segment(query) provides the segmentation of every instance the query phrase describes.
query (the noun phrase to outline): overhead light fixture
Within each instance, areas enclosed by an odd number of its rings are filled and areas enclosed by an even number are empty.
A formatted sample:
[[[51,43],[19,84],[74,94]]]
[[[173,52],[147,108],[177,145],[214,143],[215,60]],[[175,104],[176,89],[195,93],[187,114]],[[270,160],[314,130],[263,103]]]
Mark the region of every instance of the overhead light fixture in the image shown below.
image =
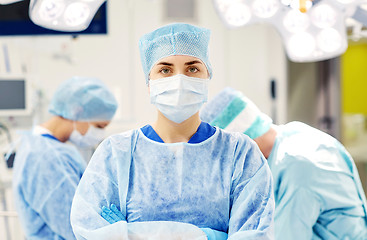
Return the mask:
[[[54,30],[69,32],[76,32],[85,30],[89,25],[97,11],[100,7],[106,0],[31,0],[29,10],[29,15],[31,20],[36,24],[43,27]]]
[[[280,34],[283,40],[286,52],[290,60],[297,62],[304,62],[319,61],[332,58],[342,54],[347,48],[347,43],[346,26],[345,22],[348,17],[352,17],[358,13],[358,17],[366,19],[361,13],[362,11],[360,7],[366,0],[282,0],[213,0],[214,4],[219,15],[223,22],[230,28],[235,28],[256,23],[263,22],[273,25]]]
[[[0,0],[0,5],[6,5],[18,2],[19,2],[24,0]]]

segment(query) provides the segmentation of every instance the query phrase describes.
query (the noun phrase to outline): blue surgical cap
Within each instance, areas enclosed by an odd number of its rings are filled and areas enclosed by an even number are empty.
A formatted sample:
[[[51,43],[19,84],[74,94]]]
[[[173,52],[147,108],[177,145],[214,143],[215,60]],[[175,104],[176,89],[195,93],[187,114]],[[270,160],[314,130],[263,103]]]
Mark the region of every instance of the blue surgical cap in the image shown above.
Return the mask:
[[[212,69],[209,60],[208,48],[210,36],[210,30],[183,23],[175,23],[160,28],[141,37],[139,43],[140,53],[143,70],[145,74],[147,85],[149,80],[149,75],[152,68],[160,59],[174,55],[186,55],[198,58],[205,64],[211,79],[212,73]]]
[[[202,120],[220,128],[230,131],[239,132],[243,133],[254,139],[263,135],[270,129],[273,120],[268,116],[260,111],[256,105],[242,93],[231,88],[227,87],[218,94],[201,109],[200,116]]]
[[[49,112],[55,115],[68,119],[76,121],[110,121],[113,117],[117,108],[117,101],[104,83],[98,79],[94,78],[80,77],[73,77],[65,81],[58,87],[53,97],[49,108]]]

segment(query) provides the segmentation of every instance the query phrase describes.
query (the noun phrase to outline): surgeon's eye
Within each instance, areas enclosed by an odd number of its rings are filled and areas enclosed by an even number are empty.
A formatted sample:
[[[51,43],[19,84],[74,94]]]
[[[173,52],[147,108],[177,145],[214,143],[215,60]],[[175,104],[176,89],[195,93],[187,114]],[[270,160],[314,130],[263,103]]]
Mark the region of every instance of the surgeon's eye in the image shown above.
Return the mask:
[[[159,72],[163,74],[169,74],[170,73],[170,69],[168,68],[162,68]]]
[[[196,67],[191,67],[187,70],[191,73],[195,73],[199,71],[200,70]]]

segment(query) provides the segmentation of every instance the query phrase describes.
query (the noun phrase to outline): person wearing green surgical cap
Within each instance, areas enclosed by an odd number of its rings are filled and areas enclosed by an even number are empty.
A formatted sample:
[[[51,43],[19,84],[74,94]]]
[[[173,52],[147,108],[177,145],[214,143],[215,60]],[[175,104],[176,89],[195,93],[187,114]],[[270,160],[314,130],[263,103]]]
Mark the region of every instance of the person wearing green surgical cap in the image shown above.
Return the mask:
[[[274,191],[276,207],[275,212],[275,235],[277,240],[285,240],[320,239],[331,240],[344,239],[367,240],[367,210],[366,199],[354,161],[344,147],[336,139],[321,131],[300,122],[291,122],[284,125],[274,125],[269,117],[263,113],[242,93],[231,88],[226,88],[219,93],[201,109],[200,115],[203,120],[228,131],[245,133],[255,141],[268,161],[275,182]]]
[[[175,23],[164,26],[144,35],[140,38],[139,45],[145,81],[149,88],[151,102],[157,109],[157,119],[153,124],[111,136],[102,142],[96,150],[76,191],[71,210],[71,223],[77,239],[101,239],[200,240],[244,240],[273,239],[273,218],[274,204],[271,173],[265,159],[254,142],[244,134],[229,133],[202,121],[199,116],[199,110],[207,99],[208,87],[212,73],[208,55],[210,31],[205,28],[183,23]]]
[[[49,111],[54,116],[42,124],[34,127],[32,132],[24,134],[15,158],[13,177],[13,186],[16,209],[27,239],[75,239],[70,222],[70,211],[73,197],[78,184],[86,167],[86,163],[75,146],[65,143],[69,141],[78,147],[91,147],[97,145],[104,137],[104,128],[109,124],[117,109],[117,103],[113,95],[102,81],[94,78],[82,77],[74,77],[63,82],[56,91],[50,104]]]

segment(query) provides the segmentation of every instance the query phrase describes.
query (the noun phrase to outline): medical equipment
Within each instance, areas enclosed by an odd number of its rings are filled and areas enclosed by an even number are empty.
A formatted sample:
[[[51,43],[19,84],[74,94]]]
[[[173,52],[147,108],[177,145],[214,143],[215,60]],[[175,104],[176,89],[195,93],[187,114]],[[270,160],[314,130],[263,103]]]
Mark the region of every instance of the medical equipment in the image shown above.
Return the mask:
[[[364,0],[325,0],[321,1],[297,0],[213,0],[216,9],[223,22],[230,28],[235,28],[257,23],[267,23],[273,25],[278,31],[283,39],[285,48],[288,56],[292,61],[299,62],[318,61],[333,58],[343,53],[347,47],[347,40],[345,19],[349,17],[353,17],[356,10],[361,11],[360,4],[367,2]]]
[[[72,32],[68,31],[57,31],[56,29],[48,28],[43,27],[38,25],[31,20],[29,16],[29,0],[25,1],[20,1],[12,4],[4,5],[0,5],[0,36],[24,36],[45,35],[49,35],[53,36],[58,35],[72,35],[73,37],[81,35],[107,34],[107,2],[103,3],[95,14],[89,25],[86,30],[80,31],[76,31]]]
[[[4,5],[11,4],[17,2],[22,1],[24,0],[0,0],[0,5]]]
[[[12,116],[27,115],[31,113],[29,83],[24,77],[20,76],[0,76],[0,116]]]
[[[31,0],[29,8],[29,15],[32,21],[36,24],[43,27],[55,30],[71,32],[74,31],[82,31],[86,29],[89,25],[95,14],[99,8],[104,2],[106,0],[89,0],[85,1],[81,0]]]
[[[9,129],[4,124],[0,123],[0,136],[3,134],[1,133],[5,133],[7,141],[7,143],[10,147],[10,149],[6,150],[9,152],[5,153],[4,154],[4,158],[6,162],[6,164],[8,168],[12,168],[13,166],[15,155],[15,147],[17,143],[12,141],[12,138]]]
[[[10,192],[11,186],[11,175],[7,174],[6,169],[12,167],[13,161],[10,162],[6,154],[4,154],[3,150],[7,150],[2,148],[2,139],[3,133],[5,136],[9,145],[12,141],[11,135],[8,128],[4,124],[0,123],[0,174],[0,204],[1,202],[0,211],[0,222],[2,226],[6,230],[2,233],[0,233],[0,238],[4,235],[6,240],[11,240],[12,238],[10,228],[10,223],[9,221],[11,217],[17,217],[16,213],[10,211],[8,203],[7,196]],[[5,165],[3,161],[5,159],[7,168],[4,167]],[[16,155],[13,152],[12,156]]]

